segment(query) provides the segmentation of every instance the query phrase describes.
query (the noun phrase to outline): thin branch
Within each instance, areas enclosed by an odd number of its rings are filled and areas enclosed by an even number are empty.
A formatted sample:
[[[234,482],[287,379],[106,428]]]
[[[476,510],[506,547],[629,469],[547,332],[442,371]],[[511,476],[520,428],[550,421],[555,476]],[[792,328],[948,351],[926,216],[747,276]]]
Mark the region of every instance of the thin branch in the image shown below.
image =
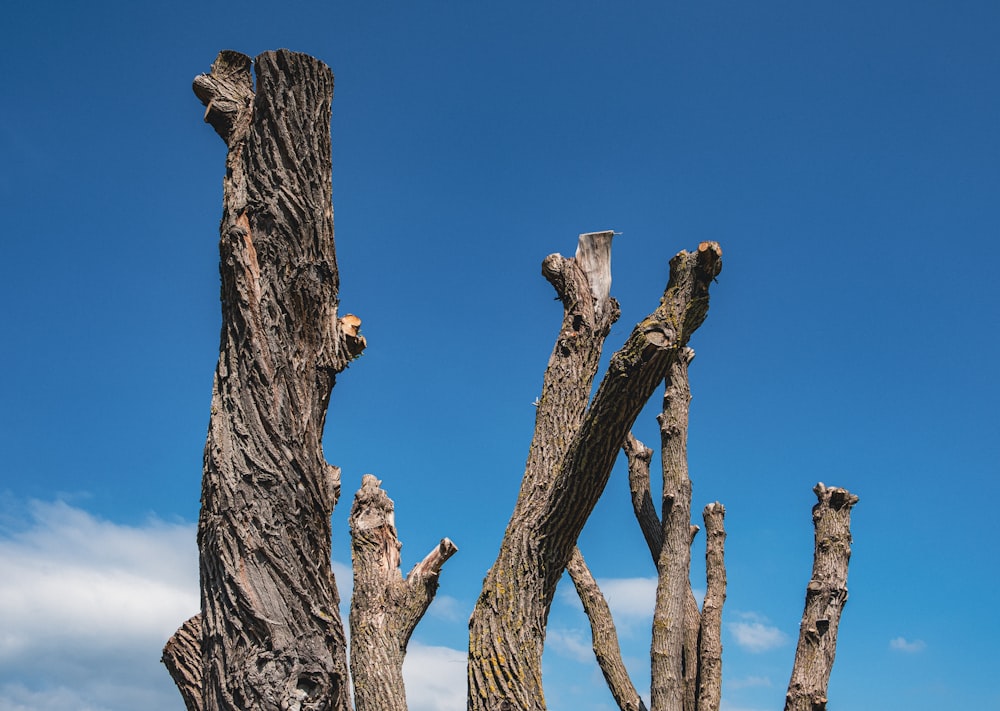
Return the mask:
[[[615,626],[609,607],[578,548],[574,547],[572,556],[566,568],[578,593],[591,626],[593,650],[609,689],[621,711],[646,711],[646,707],[634,686],[622,659]]]

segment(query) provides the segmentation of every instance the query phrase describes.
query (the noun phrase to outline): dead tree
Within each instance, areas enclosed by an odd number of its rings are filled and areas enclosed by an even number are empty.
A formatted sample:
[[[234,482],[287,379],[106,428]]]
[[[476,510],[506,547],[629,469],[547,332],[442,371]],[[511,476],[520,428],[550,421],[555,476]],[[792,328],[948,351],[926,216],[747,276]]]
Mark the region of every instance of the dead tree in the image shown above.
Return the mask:
[[[220,711],[351,708],[345,639],[331,564],[331,514],[340,493],[340,471],[325,461],[320,441],[334,378],[366,346],[355,319],[338,316],[339,277],[334,249],[329,125],[334,76],[324,64],[308,56],[285,51],[263,53],[254,60],[237,52],[223,51],[212,66],[212,72],[196,77],[193,90],[206,107],[205,119],[228,145],[220,235],[222,331],[205,456],[198,539],[201,565],[201,620],[184,626],[168,645],[169,658],[186,661],[168,667],[187,670],[180,685],[188,708]]]
[[[340,470],[326,462],[320,441],[334,378],[367,347],[356,315],[339,316],[339,276],[334,249],[329,122],[334,76],[323,63],[282,49],[255,58],[225,50],[193,85],[209,123],[228,145],[220,239],[222,332],[205,453],[200,521],[201,613],[185,623],[165,646],[163,658],[190,711],[348,711],[352,678],[358,710],[406,708],[401,671],[407,642],[434,594],[442,565],[456,549],[447,538],[405,577],[401,575],[394,507],[373,475],[365,477],[351,513],[355,586],[351,608],[352,674],[331,564],[331,514],[340,494]],[[590,615],[602,668],[623,710],[644,708],[621,663],[609,610],[575,544],[608,479],[619,448],[626,442],[636,512],[659,573],[653,648],[653,709],[717,710],[721,657],[719,629],[724,587],[722,505],[706,507],[710,590],[700,613],[688,579],[691,491],[686,457],[689,339],[707,316],[710,286],[721,269],[721,248],[713,241],[675,255],[660,305],[638,324],[614,356],[592,400],[590,396],[604,342],[620,311],[610,292],[612,231],[581,234],[574,258],[549,255],[541,269],[564,306],[563,320],[545,374],[520,495],[470,621],[468,711],[543,710],[541,662],[546,622],[558,581],[567,567]],[[810,636],[802,657],[806,676],[828,668],[845,589],[825,568],[815,573],[803,626]],[[649,496],[649,451],[628,435],[633,422],[661,381],[667,384],[661,431],[664,495],[659,515]],[[792,678],[814,705],[825,691]],[[843,549],[843,531],[828,538]]]

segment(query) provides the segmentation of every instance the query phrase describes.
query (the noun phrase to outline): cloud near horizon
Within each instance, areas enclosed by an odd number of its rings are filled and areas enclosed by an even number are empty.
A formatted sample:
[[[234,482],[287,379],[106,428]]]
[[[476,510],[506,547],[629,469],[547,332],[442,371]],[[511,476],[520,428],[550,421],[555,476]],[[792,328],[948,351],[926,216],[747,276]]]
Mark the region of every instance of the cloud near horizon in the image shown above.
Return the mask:
[[[28,502],[17,526],[0,528],[0,649],[0,711],[131,711],[139,707],[148,711],[183,711],[183,702],[159,659],[163,646],[180,624],[199,609],[196,525],[167,523],[154,518],[137,527],[111,523],[64,502]],[[463,711],[466,701],[466,652],[445,647],[428,646],[412,640],[403,666],[410,711]],[[334,560],[334,567],[344,600],[350,600],[350,567]],[[451,615],[459,605],[445,597],[438,614]]]
[[[0,642],[0,711],[40,711],[74,709],[85,711],[115,711],[138,708],[177,711],[184,705],[159,659],[163,644],[182,622],[198,611],[198,566],[194,524],[171,524],[152,518],[139,527],[107,522],[63,502],[46,503],[34,501],[26,505],[25,519],[17,529],[0,531]]]

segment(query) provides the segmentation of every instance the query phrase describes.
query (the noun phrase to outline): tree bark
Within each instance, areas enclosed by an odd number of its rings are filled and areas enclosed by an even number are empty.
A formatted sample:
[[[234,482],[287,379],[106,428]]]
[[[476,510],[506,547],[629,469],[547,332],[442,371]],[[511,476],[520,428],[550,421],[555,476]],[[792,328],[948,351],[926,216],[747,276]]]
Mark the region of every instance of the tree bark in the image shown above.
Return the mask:
[[[406,711],[407,706],[402,669],[406,648],[412,632],[432,601],[437,589],[441,566],[457,551],[457,547],[446,537],[403,579],[400,570],[400,544],[395,525],[393,502],[380,487],[380,482],[368,473],[355,497],[350,517],[354,578],[350,617],[351,641],[350,663],[357,711]]]
[[[181,694],[188,711],[203,711],[201,682],[202,672],[201,643],[202,628],[200,615],[195,615],[182,625],[166,644],[163,650],[161,661],[166,667]]]
[[[683,711],[685,695],[684,645],[686,628],[687,596],[690,590],[691,502],[691,484],[688,474],[686,450],[689,406],[691,397],[688,376],[688,366],[695,353],[686,347],[671,364],[666,380],[663,410],[658,418],[661,431],[661,454],[663,474],[662,520],[663,546],[657,560],[658,579],[651,648],[651,711]]]
[[[720,503],[716,502],[707,505],[703,511],[706,534],[706,567],[707,587],[701,613],[698,648],[698,680],[697,711],[719,711],[721,699],[722,671],[722,654],[721,627],[722,611],[726,596],[726,575],[724,559],[724,546],[726,535],[724,527],[725,507]]]
[[[850,511],[859,499],[847,490],[818,483],[814,489],[818,502],[813,508],[813,519],[815,531],[815,549],[812,576],[807,587],[805,605],[794,663],[785,703],[785,711],[822,711],[826,710],[828,682],[835,656],[839,620],[848,596],[846,581],[851,552]]]
[[[196,77],[193,90],[206,107],[205,118],[228,144],[220,240],[223,323],[205,454],[199,538],[202,588],[202,701],[205,711],[345,710],[350,708],[346,647],[331,564],[330,516],[339,495],[340,471],[325,462],[321,442],[326,411],[335,376],[365,347],[355,318],[338,319],[339,279],[334,248],[331,194],[330,115],[334,76],[324,64],[305,55],[279,50],[255,58],[257,88],[252,87],[250,58],[236,52],[222,51],[208,74]]]
[[[574,547],[573,553],[567,568],[590,624],[592,633],[592,645],[597,661],[608,686],[621,711],[647,711],[644,703],[635,688],[622,659],[615,626],[609,606],[578,548]]]
[[[543,269],[565,305],[563,327],[546,371],[527,468],[518,499],[497,559],[488,574],[470,622],[469,710],[480,711],[511,708],[533,710],[545,708],[541,679],[541,660],[546,619],[560,576],[568,563],[578,535],[605,486],[616,455],[638,413],[707,314],[709,285],[721,269],[721,251],[717,244],[705,242],[693,253],[681,252],[671,260],[670,280],[659,307],[636,327],[624,346],[615,354],[589,409],[585,408],[602,341],[610,325],[609,312],[618,313],[613,301],[594,286],[593,269],[580,268],[582,248],[574,261],[555,256],[547,258]],[[589,275],[584,282],[564,277],[581,273]],[[590,357],[575,355],[578,348],[593,352]],[[573,295],[565,285],[580,284]]]

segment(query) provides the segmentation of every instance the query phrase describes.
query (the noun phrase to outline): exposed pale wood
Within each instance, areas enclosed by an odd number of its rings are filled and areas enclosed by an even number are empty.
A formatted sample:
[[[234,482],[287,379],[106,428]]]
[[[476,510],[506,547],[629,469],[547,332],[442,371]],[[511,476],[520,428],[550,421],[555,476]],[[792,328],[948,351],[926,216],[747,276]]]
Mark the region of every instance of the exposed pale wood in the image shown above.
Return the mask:
[[[646,707],[634,686],[622,659],[615,626],[610,609],[598,585],[578,548],[574,547],[567,569],[581,601],[591,627],[593,649],[600,668],[608,686],[621,711],[646,711]]]
[[[659,307],[636,327],[624,346],[615,354],[589,408],[585,406],[608,322],[606,310],[598,317],[590,287],[580,266],[557,255],[547,258],[542,268],[564,303],[564,322],[545,376],[536,418],[536,428],[520,493],[497,559],[489,572],[470,621],[469,708],[474,711],[514,708],[529,711],[545,708],[540,674],[545,621],[558,583],[581,530],[607,482],[617,452],[642,407],[707,314],[709,286],[721,269],[721,249],[713,242],[696,252],[681,252],[671,260],[670,280]],[[584,275],[584,279],[566,280],[568,274]],[[590,358],[579,355],[579,348],[591,352]],[[571,293],[565,284],[580,284]]]
[[[724,557],[724,546],[726,535],[724,527],[725,507],[720,503],[716,502],[707,505],[703,511],[706,535],[706,593],[701,612],[698,657],[698,680],[697,711],[718,711],[720,706],[722,681],[722,652],[721,631],[722,611],[726,596],[726,575]]]
[[[432,601],[437,589],[441,566],[457,551],[457,547],[446,537],[403,579],[400,570],[400,544],[395,525],[394,505],[373,475],[363,476],[362,486],[356,494],[350,517],[354,582],[350,614],[351,642],[350,660],[357,711],[404,711],[407,707],[402,669],[406,648],[412,632]]]
[[[847,575],[851,551],[850,512],[859,499],[847,490],[818,483],[814,488],[818,501],[813,508],[813,520],[815,532],[815,546],[812,576],[807,586],[805,604],[794,663],[785,703],[785,711],[822,711],[826,708],[828,683],[835,656],[840,617],[848,596]]]

